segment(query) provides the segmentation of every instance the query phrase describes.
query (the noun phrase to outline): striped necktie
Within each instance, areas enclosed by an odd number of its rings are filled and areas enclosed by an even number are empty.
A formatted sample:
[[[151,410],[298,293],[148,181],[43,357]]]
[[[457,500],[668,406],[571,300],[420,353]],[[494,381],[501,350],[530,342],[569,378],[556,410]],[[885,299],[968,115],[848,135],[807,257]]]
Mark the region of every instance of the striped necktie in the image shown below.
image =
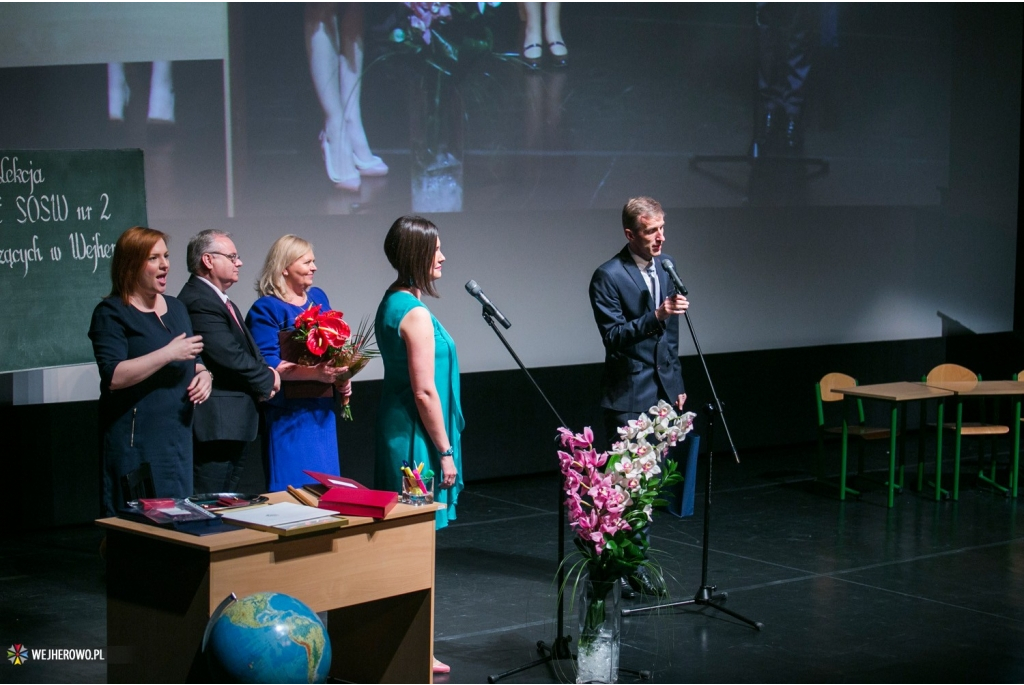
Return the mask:
[[[653,260],[652,260],[645,271],[648,282],[648,286],[654,302],[654,309],[661,305],[659,294],[659,285]]]
[[[227,307],[232,318],[239,327],[240,329],[242,326],[234,309],[230,300],[225,300],[225,304]]]

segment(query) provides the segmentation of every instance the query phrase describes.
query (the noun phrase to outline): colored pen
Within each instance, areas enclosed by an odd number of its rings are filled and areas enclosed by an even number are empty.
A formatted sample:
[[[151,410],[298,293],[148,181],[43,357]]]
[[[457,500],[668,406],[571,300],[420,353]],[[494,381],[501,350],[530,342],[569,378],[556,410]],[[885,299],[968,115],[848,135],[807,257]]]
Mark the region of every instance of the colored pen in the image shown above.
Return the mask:
[[[428,493],[426,487],[418,472],[413,472],[419,487],[422,493],[424,494]]]
[[[421,493],[425,492],[425,488],[422,487],[422,483],[420,482],[418,477],[408,466],[404,466],[403,471],[410,486],[410,490],[419,489]]]

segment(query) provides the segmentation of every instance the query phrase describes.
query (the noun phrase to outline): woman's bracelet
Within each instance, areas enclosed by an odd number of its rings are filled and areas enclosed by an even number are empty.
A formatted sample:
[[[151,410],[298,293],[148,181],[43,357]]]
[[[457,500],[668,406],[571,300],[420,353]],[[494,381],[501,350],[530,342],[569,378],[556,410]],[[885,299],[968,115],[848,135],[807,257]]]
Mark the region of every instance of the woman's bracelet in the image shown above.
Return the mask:
[[[454,452],[454,446],[452,443],[448,449],[443,452],[439,452],[439,457],[449,457],[453,456]]]
[[[204,368],[198,371],[195,375],[198,375],[204,372],[209,373],[210,377],[211,382],[214,378],[214,376],[212,373],[209,369],[204,367]]]

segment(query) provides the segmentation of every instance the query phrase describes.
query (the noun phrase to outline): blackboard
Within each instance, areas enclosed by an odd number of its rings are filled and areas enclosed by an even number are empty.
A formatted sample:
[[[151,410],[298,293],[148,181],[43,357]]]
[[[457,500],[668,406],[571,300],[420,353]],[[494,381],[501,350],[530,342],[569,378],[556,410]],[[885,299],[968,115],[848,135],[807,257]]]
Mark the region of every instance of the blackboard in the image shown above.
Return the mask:
[[[93,308],[110,290],[110,262],[116,240],[128,227],[147,224],[142,150],[0,150],[0,331],[0,372],[94,362],[88,331]]]

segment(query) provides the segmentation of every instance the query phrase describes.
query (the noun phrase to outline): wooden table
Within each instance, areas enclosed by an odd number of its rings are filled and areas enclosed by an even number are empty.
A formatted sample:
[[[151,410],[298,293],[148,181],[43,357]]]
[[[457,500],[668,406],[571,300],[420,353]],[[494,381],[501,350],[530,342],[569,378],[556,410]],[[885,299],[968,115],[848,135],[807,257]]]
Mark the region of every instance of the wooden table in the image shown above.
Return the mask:
[[[199,537],[117,518],[96,521],[107,531],[107,642],[113,655],[108,661],[108,682],[208,682],[201,646],[204,629],[214,609],[233,591],[239,598],[256,592],[273,591],[293,596],[317,612],[328,611],[328,629],[333,655],[330,677],[353,682],[432,682],[432,651],[434,587],[435,511],[440,505],[413,506],[398,504],[384,521],[350,516],[346,527],[289,537],[248,529]],[[273,493],[270,501],[293,501],[286,493]]]
[[[921,383],[907,382],[895,382],[879,384],[853,386],[845,388],[833,388],[834,392],[847,396],[873,400],[887,401],[891,404],[890,415],[890,457],[888,487],[888,508],[893,507],[895,490],[897,486],[896,470],[897,458],[897,435],[900,440],[899,483],[901,488],[904,480],[904,468],[902,456],[905,449],[906,417],[904,412],[902,426],[898,420],[898,409],[900,402],[917,401],[953,396],[954,392],[943,388],[933,387]],[[846,493],[846,472],[840,475],[840,492]],[[847,419],[844,411],[843,428],[843,445],[847,443]]]
[[[958,500],[961,450],[962,412],[962,401],[964,397],[999,396],[1010,396],[1015,397],[1014,407],[1012,461],[1010,471],[1008,491],[1011,497],[1017,498],[1019,469],[1021,408],[1021,398],[1024,394],[1024,381],[993,380],[991,381],[944,381],[927,383],[928,387],[936,388],[948,391],[955,395],[957,402],[956,435],[954,457],[954,475],[952,495],[953,500]],[[936,499],[940,493],[942,447],[941,434],[943,423],[943,406],[940,402],[937,420],[939,427],[939,437],[937,452]],[[993,485],[1002,488],[993,481]]]

